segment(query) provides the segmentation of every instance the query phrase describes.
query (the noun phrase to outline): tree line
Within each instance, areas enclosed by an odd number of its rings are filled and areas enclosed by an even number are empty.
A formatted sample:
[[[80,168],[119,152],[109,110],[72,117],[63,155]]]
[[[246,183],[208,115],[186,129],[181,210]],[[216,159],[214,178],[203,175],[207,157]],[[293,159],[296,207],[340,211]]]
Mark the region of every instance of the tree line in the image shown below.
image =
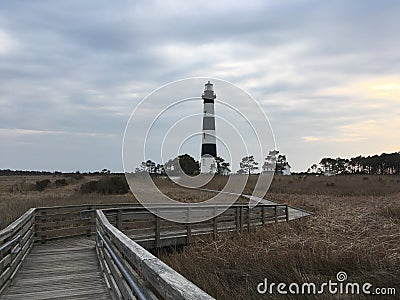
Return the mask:
[[[360,155],[349,159],[347,158],[332,158],[328,157],[322,158],[318,165],[314,164],[308,169],[307,173],[328,174],[360,174],[383,175],[400,174],[400,150],[399,152],[389,153],[382,153],[381,155],[363,156]]]
[[[179,176],[180,172],[183,172],[188,175],[194,176],[200,173],[200,163],[188,154],[183,154],[173,159],[169,159],[165,164],[159,164],[151,160],[144,161],[135,169],[135,173],[145,172],[156,175],[164,175],[166,174]],[[239,164],[241,168],[236,172],[239,174],[247,174],[249,175],[261,172],[274,172],[277,174],[283,174],[286,169],[290,166],[286,159],[286,155],[282,155],[276,150],[271,150],[265,160],[260,170],[259,164],[255,159],[253,155],[246,156],[242,158]],[[222,175],[227,175],[231,173],[231,164],[221,157],[219,156],[215,158],[215,164],[211,165],[210,169],[210,173],[214,173]]]

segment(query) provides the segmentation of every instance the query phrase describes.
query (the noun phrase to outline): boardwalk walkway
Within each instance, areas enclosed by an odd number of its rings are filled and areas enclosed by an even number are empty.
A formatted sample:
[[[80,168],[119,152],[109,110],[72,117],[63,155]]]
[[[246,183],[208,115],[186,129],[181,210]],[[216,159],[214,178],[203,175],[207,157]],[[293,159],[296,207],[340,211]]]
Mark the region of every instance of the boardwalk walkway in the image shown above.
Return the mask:
[[[0,299],[153,299],[174,299],[178,300],[199,299],[209,300],[213,298],[146,250],[170,246],[189,244],[198,239],[204,241],[217,239],[219,235],[238,234],[269,223],[288,222],[311,214],[289,206],[246,196],[259,204],[253,206],[243,203],[235,203],[228,208],[221,204],[207,205],[185,204],[170,206],[154,205],[157,211],[183,218],[183,222],[178,223],[161,218],[138,204],[100,205],[80,205],[34,208],[30,209],[6,228],[0,231]],[[185,221],[191,216],[207,216],[220,210],[221,214],[209,219],[193,223]]]
[[[32,249],[31,253],[27,256],[15,278],[3,295],[0,296],[0,299],[110,299],[104,282],[96,254],[94,237],[89,238],[83,237],[76,238],[68,238],[51,241],[42,244],[38,243]]]

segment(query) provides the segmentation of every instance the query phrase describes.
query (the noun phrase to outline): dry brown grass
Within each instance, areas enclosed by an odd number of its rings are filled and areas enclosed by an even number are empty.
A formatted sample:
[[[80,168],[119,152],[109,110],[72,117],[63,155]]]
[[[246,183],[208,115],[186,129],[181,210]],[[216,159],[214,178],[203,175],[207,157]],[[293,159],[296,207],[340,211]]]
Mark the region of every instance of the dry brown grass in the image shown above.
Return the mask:
[[[83,194],[78,191],[82,183],[97,179],[93,176],[80,180],[72,179],[74,178],[59,176],[0,176],[0,230],[16,219],[31,207],[58,206],[70,205],[89,204],[118,203],[132,203],[137,202],[135,198],[132,194],[120,195]],[[36,181],[46,179],[50,179],[52,183],[49,187],[40,192],[35,190],[34,186]],[[62,187],[56,187],[54,183],[56,179],[62,178],[66,178],[69,184]]]
[[[334,280],[337,272],[346,271],[352,282],[370,282],[376,287],[394,287],[400,291],[400,178],[396,176],[346,176],[326,177],[276,176],[266,197],[280,203],[286,203],[315,212],[315,216],[285,224],[272,225],[232,239],[221,239],[209,244],[195,244],[185,248],[180,252],[162,256],[163,260],[218,299],[249,299],[266,298],[256,292],[257,283],[266,278],[274,282],[323,282],[330,279]],[[223,187],[225,178],[219,178],[208,185],[216,189]],[[246,186],[245,193],[251,193],[257,179],[254,175]],[[325,295],[328,299],[333,297]],[[299,295],[292,298],[298,299]]]
[[[269,192],[273,193],[319,195],[357,196],[370,195],[389,195],[395,193],[400,193],[400,176],[390,175],[392,176],[364,175],[344,175],[327,177],[325,176],[306,176],[294,175],[292,176],[275,176],[270,187]],[[210,189],[222,190],[227,181],[227,176],[221,176],[216,178],[207,185]],[[252,175],[249,179],[244,191],[245,194],[251,194],[258,178],[257,175]]]
[[[400,178],[396,176],[348,176],[324,177],[278,176],[274,180],[267,198],[315,212],[314,216],[300,220],[266,226],[255,231],[232,238],[223,238],[207,244],[197,243],[186,247],[181,251],[161,255],[164,261],[212,295],[219,299],[248,299],[267,298],[256,293],[256,287],[265,277],[274,282],[322,282],[330,279],[334,280],[338,271],[346,271],[351,282],[371,282],[374,286],[395,287],[398,293],[400,289]],[[5,226],[20,215],[30,207],[90,203],[119,203],[137,201],[132,195],[114,196],[94,194],[81,194],[77,192],[83,181],[94,180],[92,176],[79,182],[69,178],[69,186],[57,188],[53,185],[42,192],[29,190],[32,183],[44,177],[28,177],[0,177],[0,228]],[[157,183],[166,194],[186,202],[199,201],[204,197],[209,198],[210,194],[177,187],[164,180]],[[222,189],[226,178],[219,177],[209,184],[209,188]],[[257,178],[253,175],[244,193],[251,193]],[[60,177],[49,176],[52,182]],[[324,298],[335,298],[325,295]],[[300,295],[292,298],[299,299]]]
[[[335,280],[337,272],[346,271],[350,282],[369,282],[376,287],[395,287],[399,292],[400,266],[400,224],[399,205],[400,193],[389,196],[351,196],[347,197],[326,195],[314,195],[270,194],[271,198],[297,206],[311,208],[316,212],[314,216],[300,220],[266,226],[248,234],[247,233],[231,239],[223,238],[208,244],[197,243],[186,247],[180,252],[162,256],[163,260],[216,298],[221,299],[265,299],[267,295],[259,295],[256,291],[257,284],[267,277],[270,282],[313,282],[320,283],[330,279]],[[324,299],[336,298],[325,294]],[[316,299],[324,298],[319,295]],[[300,295],[292,298],[299,299]],[[302,299],[312,298],[308,296]]]

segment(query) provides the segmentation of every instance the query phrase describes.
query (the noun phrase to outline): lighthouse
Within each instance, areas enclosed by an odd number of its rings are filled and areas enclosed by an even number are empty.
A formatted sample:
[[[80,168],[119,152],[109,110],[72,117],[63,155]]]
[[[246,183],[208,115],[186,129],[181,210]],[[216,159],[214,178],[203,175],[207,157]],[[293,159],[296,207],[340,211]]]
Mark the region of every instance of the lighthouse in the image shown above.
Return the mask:
[[[205,89],[202,97],[204,105],[203,123],[202,132],[201,164],[201,173],[216,173],[216,164],[215,159],[217,155],[216,144],[215,126],[214,103],[216,96],[213,89],[213,85],[209,80],[205,85]]]

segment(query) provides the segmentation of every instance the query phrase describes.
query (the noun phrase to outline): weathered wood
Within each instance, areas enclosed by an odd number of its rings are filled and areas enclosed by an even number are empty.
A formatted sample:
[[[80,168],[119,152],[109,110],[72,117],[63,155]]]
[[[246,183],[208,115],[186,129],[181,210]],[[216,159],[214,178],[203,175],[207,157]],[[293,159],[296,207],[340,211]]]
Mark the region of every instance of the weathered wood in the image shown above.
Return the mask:
[[[289,209],[287,205],[285,207],[286,221],[288,222],[290,220],[289,215]]]
[[[271,222],[289,221],[289,209],[287,205],[279,205],[261,204],[251,209],[245,204],[235,204],[227,210],[226,205],[182,205],[166,206],[154,204],[154,209],[172,216],[179,215],[182,222],[186,222],[192,217],[199,217],[220,213],[217,217],[202,222],[182,224],[160,219],[139,205],[131,204],[113,207],[115,205],[85,205],[32,209],[30,213],[26,213],[4,230],[0,231],[0,247],[18,234],[20,238],[17,243],[3,248],[3,256],[0,252],[0,293],[15,275],[23,281],[29,279],[23,295],[29,297],[36,295],[45,298],[53,298],[57,289],[53,291],[39,290],[57,281],[59,289],[65,291],[65,297],[82,298],[98,294],[101,299],[105,294],[95,287],[92,294],[86,291],[92,287],[85,278],[100,276],[104,278],[103,287],[113,299],[133,299],[133,295],[119,268],[114,262],[108,251],[103,248],[96,249],[95,254],[99,259],[101,271],[96,271],[97,276],[92,274],[80,280],[73,279],[72,272],[87,271],[83,265],[75,262],[84,258],[79,245],[68,248],[69,254],[65,255],[65,246],[47,249],[46,245],[28,256],[37,260],[35,265],[26,266],[24,259],[31,249],[35,234],[37,239],[47,240],[66,236],[89,235],[97,229],[105,236],[114,252],[127,269],[129,274],[138,281],[152,299],[159,297],[169,299],[199,299],[193,292],[199,290],[206,299],[211,299],[208,295],[161,262],[138,244],[151,248],[191,243],[196,237],[205,240],[215,239],[220,231],[229,236],[247,227],[249,231],[252,226],[261,226]],[[41,278],[37,270],[45,270],[49,281],[36,287]],[[112,226],[111,222],[135,239],[137,244]],[[53,262],[55,258],[58,263],[73,262],[73,266],[63,265],[61,269]],[[95,216],[93,208],[103,208],[105,213],[97,211]],[[57,275],[61,270],[69,273],[61,276]],[[55,241],[50,243],[54,245],[63,243]],[[75,290],[65,290],[66,285]],[[22,265],[22,271],[16,272]],[[63,282],[62,277],[69,280]]]
[[[188,223],[187,225],[186,223],[186,228],[187,244],[190,244],[192,241],[192,224]]]
[[[164,263],[148,252],[117,229],[111,225],[101,211],[97,211],[97,217],[103,228],[109,234],[113,236],[112,241],[114,244],[124,256],[136,269],[140,271],[145,278],[157,292],[167,299],[213,299],[210,296]]]
[[[251,210],[249,206],[247,208],[247,230],[250,231],[251,221]]]
[[[35,209],[33,208],[26,211],[23,215],[0,232],[0,257],[0,294],[10,283],[10,279],[12,279],[19,268],[23,259],[31,248],[32,242],[34,221],[33,217]]]
[[[262,215],[262,225],[265,225],[265,208],[263,205],[261,209],[262,209],[262,213],[261,211]]]
[[[160,217],[158,216],[156,216],[155,227],[155,247],[158,248],[160,247]]]
[[[104,257],[104,252],[103,248],[100,248],[100,251],[97,247],[98,260],[99,259],[105,281],[108,288],[108,291],[112,299],[119,299],[123,298],[119,291],[118,287],[115,281],[112,276],[111,272]]]
[[[117,286],[119,291],[124,299],[135,299],[135,298],[130,288],[123,279],[123,277],[118,268],[113,261],[108,251],[103,248],[104,249],[103,251],[104,257],[111,272],[111,274]]]
[[[122,211],[120,208],[117,212],[116,221],[116,227],[119,229],[123,228],[122,227]]]
[[[103,281],[101,274],[98,270],[98,263],[94,246],[94,241],[83,238],[78,238],[74,239],[65,239],[47,243],[42,245],[38,244],[34,247],[29,255],[24,259],[20,269],[11,283],[1,296],[1,299],[50,299],[66,297],[73,299],[108,299],[108,294]]]
[[[213,237],[215,241],[217,239],[218,225],[218,218],[216,215],[213,219]]]
[[[243,207],[240,207],[240,232],[243,232],[244,222],[244,211]]]

